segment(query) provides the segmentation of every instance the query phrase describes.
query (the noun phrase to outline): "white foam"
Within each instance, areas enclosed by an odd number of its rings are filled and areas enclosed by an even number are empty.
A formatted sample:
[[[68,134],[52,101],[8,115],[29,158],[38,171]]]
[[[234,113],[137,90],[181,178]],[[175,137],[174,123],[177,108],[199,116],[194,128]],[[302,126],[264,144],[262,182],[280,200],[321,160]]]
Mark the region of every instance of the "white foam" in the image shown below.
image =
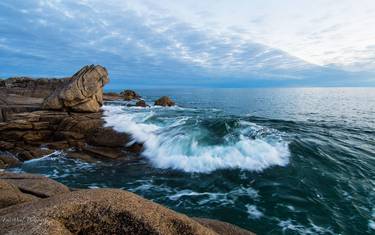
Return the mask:
[[[235,143],[229,143],[214,145],[203,145],[198,143],[195,138],[199,134],[199,130],[188,132],[178,129],[189,118],[183,117],[176,117],[173,122],[163,125],[156,122],[146,122],[155,115],[154,110],[149,110],[146,112],[137,112],[126,110],[120,106],[103,106],[104,110],[106,125],[112,127],[117,131],[130,133],[136,141],[144,143],[144,150],[143,155],[148,158],[155,167],[162,168],[170,168],[187,172],[210,172],[219,169],[232,169],[236,168],[245,170],[256,171],[260,171],[274,165],[284,166],[288,164],[289,158],[289,154],[288,143],[284,141],[269,142],[263,139],[252,139],[241,134]]]
[[[262,217],[263,215],[263,213],[259,210],[258,209],[255,205],[246,205],[247,210],[247,214],[248,213],[250,218],[254,219],[258,219]]]

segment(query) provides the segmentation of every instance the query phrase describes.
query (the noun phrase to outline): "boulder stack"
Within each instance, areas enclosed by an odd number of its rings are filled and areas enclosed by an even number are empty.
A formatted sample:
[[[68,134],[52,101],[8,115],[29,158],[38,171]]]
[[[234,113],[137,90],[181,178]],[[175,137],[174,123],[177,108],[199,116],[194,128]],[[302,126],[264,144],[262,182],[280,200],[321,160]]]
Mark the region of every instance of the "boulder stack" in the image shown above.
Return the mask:
[[[99,65],[92,65],[90,66],[85,66],[72,77],[69,81],[54,92],[47,98],[45,100],[43,104],[43,109],[58,110],[62,110],[80,112],[98,112],[103,103],[103,88],[106,83],[108,83],[109,79],[107,70],[103,67]]]

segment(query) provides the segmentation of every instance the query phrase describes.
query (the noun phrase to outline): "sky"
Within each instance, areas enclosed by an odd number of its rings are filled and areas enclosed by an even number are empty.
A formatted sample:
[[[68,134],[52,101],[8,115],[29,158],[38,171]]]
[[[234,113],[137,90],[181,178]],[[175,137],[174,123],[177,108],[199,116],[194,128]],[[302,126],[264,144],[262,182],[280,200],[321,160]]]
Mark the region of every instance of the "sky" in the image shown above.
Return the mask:
[[[189,0],[178,1],[170,0],[106,0],[1,0],[0,5],[0,77],[6,78],[12,76],[55,77],[70,76],[85,64],[101,64],[109,70],[111,79],[110,88],[121,87],[225,87],[292,86],[375,86],[375,0],[369,0],[223,0],[207,0],[203,1]]]

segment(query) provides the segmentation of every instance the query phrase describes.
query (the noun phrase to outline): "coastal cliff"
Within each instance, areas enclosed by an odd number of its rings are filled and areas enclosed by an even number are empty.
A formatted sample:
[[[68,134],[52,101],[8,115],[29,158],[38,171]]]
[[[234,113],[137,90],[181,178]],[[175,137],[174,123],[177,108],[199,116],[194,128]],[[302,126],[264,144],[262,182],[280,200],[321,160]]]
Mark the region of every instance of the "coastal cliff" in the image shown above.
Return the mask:
[[[68,157],[78,158],[88,162],[97,159],[131,162],[139,160],[142,149],[142,143],[135,143],[128,134],[116,132],[111,128],[105,127],[100,108],[104,100],[129,99],[129,93],[103,95],[103,86],[109,82],[108,72],[103,66],[86,66],[69,78],[57,79],[33,79],[22,77],[9,79],[0,81],[0,169],[20,164],[25,161],[45,156],[57,150],[66,152]],[[230,224],[210,219],[190,218],[142,198],[132,193],[116,189],[70,189],[64,185],[43,176],[5,172],[0,172],[0,234],[229,234],[253,234]],[[163,97],[155,104],[163,106],[175,105],[168,97]],[[137,94],[132,94],[139,101],[135,104],[144,108],[146,105]]]

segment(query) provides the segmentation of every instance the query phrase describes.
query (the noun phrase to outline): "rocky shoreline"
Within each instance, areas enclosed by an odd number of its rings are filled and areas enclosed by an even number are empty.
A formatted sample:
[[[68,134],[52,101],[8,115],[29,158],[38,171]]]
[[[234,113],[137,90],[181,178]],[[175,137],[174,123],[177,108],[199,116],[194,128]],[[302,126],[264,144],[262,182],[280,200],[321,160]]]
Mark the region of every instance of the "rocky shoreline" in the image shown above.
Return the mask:
[[[133,143],[131,137],[125,133],[118,133],[111,128],[105,127],[100,108],[104,101],[123,100],[135,100],[135,106],[145,107],[149,106],[135,92],[127,90],[119,94],[115,93],[103,94],[103,88],[109,81],[108,71],[98,64],[84,67],[71,77],[59,79],[33,79],[25,77],[10,78],[5,80],[0,80],[0,168],[5,168],[20,164],[25,161],[45,156],[57,150],[66,152],[67,156],[93,162],[97,159],[131,162],[141,160],[142,143]],[[0,173],[0,234],[252,234],[227,223],[205,219],[189,218],[126,191],[114,189],[103,189],[73,190],[57,182],[42,176],[4,172]],[[166,96],[155,101],[155,105],[172,106],[176,104]]]
[[[0,172],[0,234],[26,234],[41,235],[49,234],[57,235],[80,234],[182,234],[191,235],[195,234],[252,235],[252,233],[227,223],[215,220],[199,218],[192,218],[176,212],[126,191],[117,189],[70,189],[64,185],[42,176],[30,174],[23,174],[4,172]]]
[[[62,150],[68,152],[70,157],[75,157],[87,160],[92,158],[109,159],[116,159],[126,161],[133,161],[139,158],[139,153],[142,148],[142,144],[136,143],[129,145],[130,137],[124,133],[120,133],[105,127],[100,108],[103,103],[103,87],[109,80],[107,71],[102,66],[86,66],[70,78],[60,79],[40,79],[34,80],[27,78],[11,78],[4,81],[0,84],[0,168],[3,168],[21,163],[23,161],[41,157],[51,153],[56,150]],[[121,99],[121,94],[111,98]]]

